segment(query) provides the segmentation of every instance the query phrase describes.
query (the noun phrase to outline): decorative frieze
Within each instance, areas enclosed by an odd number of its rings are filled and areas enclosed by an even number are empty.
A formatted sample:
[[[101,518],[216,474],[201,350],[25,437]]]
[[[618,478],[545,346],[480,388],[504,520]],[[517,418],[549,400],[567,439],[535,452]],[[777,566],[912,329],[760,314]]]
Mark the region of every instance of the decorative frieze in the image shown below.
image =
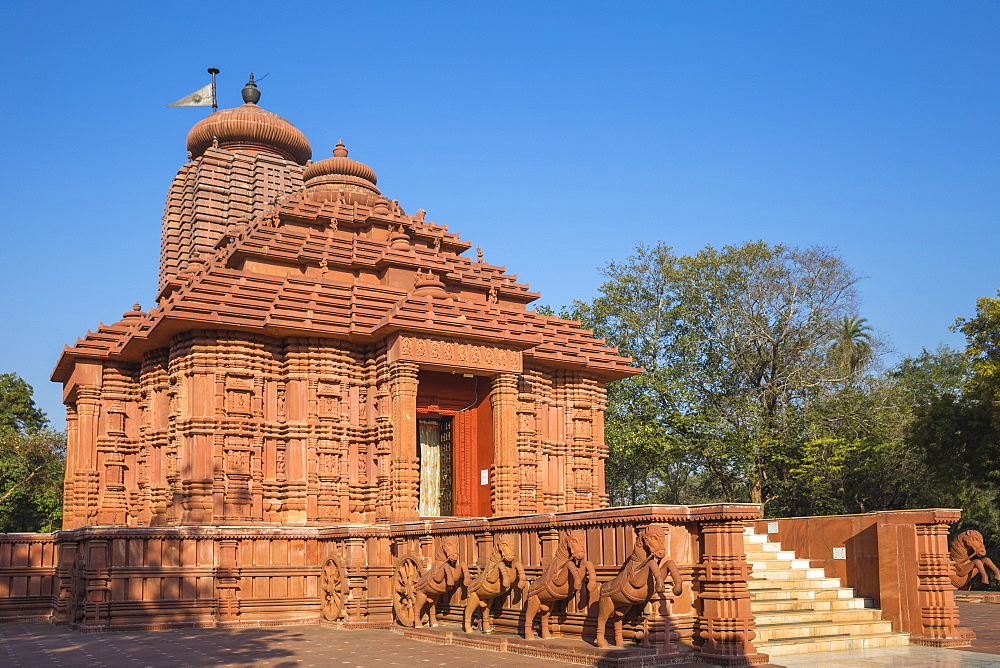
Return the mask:
[[[399,360],[420,363],[422,367],[487,372],[503,372],[520,373],[522,369],[522,355],[520,350],[513,346],[501,344],[409,333],[400,333],[390,343],[388,352],[390,363]]]

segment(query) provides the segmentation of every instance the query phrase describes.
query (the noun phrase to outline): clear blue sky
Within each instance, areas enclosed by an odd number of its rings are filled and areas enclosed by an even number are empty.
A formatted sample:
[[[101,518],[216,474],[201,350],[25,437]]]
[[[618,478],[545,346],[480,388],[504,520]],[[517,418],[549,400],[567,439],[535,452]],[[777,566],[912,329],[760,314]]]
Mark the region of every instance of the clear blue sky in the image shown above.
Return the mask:
[[[60,388],[47,379],[61,348],[101,322],[113,322],[137,300],[149,308],[155,293],[162,207],[170,179],[185,161],[185,133],[207,110],[163,107],[208,82],[207,66],[219,67],[220,106],[236,106],[248,72],[264,75],[261,106],[285,116],[307,135],[319,160],[343,137],[353,156],[375,168],[383,192],[483,247],[487,261],[507,265],[554,307],[594,296],[604,262],[626,257],[637,242],[666,242],[682,253],[755,239],[774,243],[836,246],[848,264],[864,277],[862,314],[890,341],[898,356],[963,340],[947,330],[956,317],[973,315],[976,297],[995,295],[1000,283],[1000,85],[1000,2],[465,2],[121,2],[5,2],[0,10],[0,60],[4,65],[0,183],[2,202],[0,372],[16,371],[35,387],[37,403],[61,426]]]

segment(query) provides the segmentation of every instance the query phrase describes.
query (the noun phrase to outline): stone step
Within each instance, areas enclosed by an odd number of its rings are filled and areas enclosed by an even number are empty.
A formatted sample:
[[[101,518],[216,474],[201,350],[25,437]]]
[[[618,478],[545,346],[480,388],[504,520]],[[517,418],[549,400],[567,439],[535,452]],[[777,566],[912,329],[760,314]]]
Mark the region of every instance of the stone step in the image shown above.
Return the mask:
[[[808,610],[820,611],[835,610],[871,609],[869,601],[864,599],[850,597],[852,598],[832,599],[798,598],[766,599],[759,599],[751,601],[751,610],[758,618],[762,614],[775,611]]]
[[[891,623],[881,619],[881,611],[875,608],[872,599],[855,597],[854,589],[843,587],[839,579],[827,577],[823,568],[811,568],[809,560],[797,558],[794,552],[782,549],[781,545],[746,529],[743,546],[754,577],[747,583],[751,593],[751,609],[755,617],[757,637],[754,642],[759,651],[778,656],[856,648],[881,647],[908,644],[909,635],[892,632]]]
[[[795,655],[808,653],[857,649],[864,649],[908,645],[910,640],[908,634],[902,633],[884,633],[862,636],[830,636],[819,638],[791,638],[766,642],[755,641],[755,647],[761,652],[766,653],[773,657]]]
[[[795,559],[795,555],[793,551],[788,551],[777,549],[764,551],[750,550],[746,551],[746,556],[748,561],[783,560],[790,560]]]
[[[750,590],[783,588],[786,589],[838,589],[842,587],[839,578],[815,577],[811,578],[805,577],[797,577],[795,578],[767,579],[755,578],[748,581],[748,586]]]
[[[784,610],[755,612],[757,628],[793,624],[810,627],[818,621],[822,623],[832,622],[837,623],[869,622],[873,621],[882,622],[879,610],[864,608],[815,610],[810,608],[802,610]]]
[[[777,569],[757,571],[753,576],[757,579],[765,578],[769,581],[778,580],[799,580],[830,579],[837,580],[839,587],[839,580],[832,578],[826,578],[824,569],[820,568],[786,568],[784,569]],[[761,572],[766,572],[766,575]]]
[[[819,639],[825,636],[839,636],[846,635],[855,636],[892,633],[891,622],[878,620],[837,621],[830,619],[812,621],[807,624],[802,622],[774,623],[758,625],[756,629],[757,641],[764,642],[772,640],[800,638]]]
[[[765,560],[751,559],[748,557],[747,561],[751,564],[755,573],[762,570],[775,571],[798,569],[811,569],[810,561],[805,559],[763,559]]]
[[[839,587],[836,588],[813,589],[777,588],[759,588],[753,590],[753,600],[777,600],[800,599],[807,600],[854,599],[854,589]],[[872,599],[862,599],[870,603]],[[871,607],[867,602],[865,607]]]

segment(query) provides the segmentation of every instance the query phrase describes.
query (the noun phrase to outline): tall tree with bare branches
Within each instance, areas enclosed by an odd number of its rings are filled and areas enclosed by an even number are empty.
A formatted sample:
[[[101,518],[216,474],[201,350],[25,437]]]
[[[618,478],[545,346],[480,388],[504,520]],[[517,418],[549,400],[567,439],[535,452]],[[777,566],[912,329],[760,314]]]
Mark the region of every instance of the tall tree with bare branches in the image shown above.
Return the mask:
[[[845,369],[830,362],[830,344],[838,328],[846,321],[865,325],[857,316],[856,285],[859,279],[832,250],[820,247],[798,248],[755,242],[716,249],[710,246],[691,256],[678,256],[667,245],[637,247],[631,258],[607,264],[599,296],[590,303],[577,302],[571,312],[647,369],[644,375],[612,384],[609,391],[608,440],[610,446],[609,487],[614,499],[627,501],[636,482],[627,461],[650,466],[667,459],[675,466],[687,467],[710,479],[725,499],[765,503],[779,488],[774,481],[793,465],[803,404],[846,379]]]

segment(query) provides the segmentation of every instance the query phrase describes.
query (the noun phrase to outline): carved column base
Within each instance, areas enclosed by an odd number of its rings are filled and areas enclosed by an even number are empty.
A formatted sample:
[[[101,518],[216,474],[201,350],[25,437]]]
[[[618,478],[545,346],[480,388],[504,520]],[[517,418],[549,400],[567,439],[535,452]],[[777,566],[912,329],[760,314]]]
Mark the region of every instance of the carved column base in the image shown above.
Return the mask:
[[[732,666],[760,665],[769,662],[768,655],[758,652],[752,643],[756,637],[754,617],[750,608],[751,595],[747,583],[750,578],[750,569],[745,556],[743,538],[743,520],[753,518],[759,514],[759,507],[720,504],[714,513],[705,508],[700,528],[703,548],[700,579],[700,608],[695,635],[703,641],[696,656],[701,660],[715,665]]]
[[[183,497],[182,502],[184,513],[181,524],[187,525],[208,524],[213,520],[213,501],[212,494],[215,482],[211,479],[203,480],[186,480],[182,482]]]
[[[960,637],[946,638],[934,638],[910,636],[910,643],[922,646],[944,648],[971,646],[971,641],[977,637],[974,631],[968,628],[960,627],[956,629]]]

